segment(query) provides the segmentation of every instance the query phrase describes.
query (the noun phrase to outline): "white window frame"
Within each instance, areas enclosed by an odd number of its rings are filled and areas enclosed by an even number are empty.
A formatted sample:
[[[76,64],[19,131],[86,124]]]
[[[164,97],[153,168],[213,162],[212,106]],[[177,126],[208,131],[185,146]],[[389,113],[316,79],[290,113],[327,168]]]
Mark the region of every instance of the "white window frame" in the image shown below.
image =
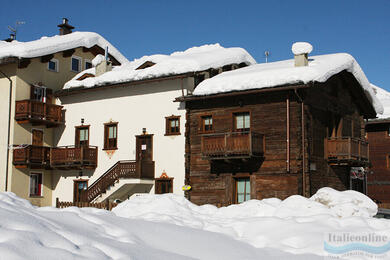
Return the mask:
[[[84,70],[86,70],[87,69],[86,64],[87,62],[91,63],[91,69],[93,66],[92,65],[92,61],[88,59],[84,59]]]
[[[44,173],[40,171],[33,171],[35,172],[30,172],[29,177],[29,188],[28,186],[29,192],[28,190],[29,194],[29,197],[43,197],[44,195]],[[34,195],[36,194],[32,195],[31,192],[31,175],[34,174],[41,174],[42,177],[41,178],[42,181],[41,186],[41,191],[40,195]]]
[[[54,58],[52,59],[48,62],[47,69],[52,72],[59,72],[59,60]],[[49,64],[50,62],[54,62],[56,65],[56,66],[55,70],[53,70],[49,68]]]
[[[72,56],[71,59],[70,66],[70,70],[73,72],[81,72],[82,68],[82,58],[78,56]],[[78,71],[74,70],[73,70],[72,66],[73,62],[72,63],[73,59],[77,59],[79,62],[79,69]]]

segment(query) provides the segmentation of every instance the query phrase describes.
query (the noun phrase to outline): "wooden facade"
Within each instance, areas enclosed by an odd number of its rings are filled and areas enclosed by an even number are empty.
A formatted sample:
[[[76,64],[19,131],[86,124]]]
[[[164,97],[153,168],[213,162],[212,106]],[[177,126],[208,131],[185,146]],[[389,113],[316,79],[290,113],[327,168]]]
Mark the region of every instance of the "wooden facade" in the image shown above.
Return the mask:
[[[385,120],[380,120],[370,121],[366,123],[367,138],[370,144],[369,149],[370,159],[371,163],[370,172],[367,177],[367,192],[368,196],[376,201],[383,203],[390,203],[390,137],[389,133],[390,125],[390,118]]]
[[[188,96],[177,100],[186,102],[187,115],[186,132],[186,184],[191,186],[191,190],[185,193],[188,199],[197,204],[227,205],[240,202],[240,196],[256,199],[275,197],[283,199],[291,195],[298,194],[309,196],[315,193],[319,188],[327,186],[340,190],[350,189],[350,167],[355,166],[368,166],[368,158],[367,143],[364,138],[363,117],[368,118],[375,117],[375,112],[359,84],[351,74],[344,71],[332,77],[325,83],[302,85],[283,86],[270,89],[242,91],[205,96]],[[249,116],[250,125],[244,128],[236,122],[235,116],[243,113]],[[202,120],[205,116],[212,117],[212,130],[205,133]],[[249,191],[239,191],[243,187]]]

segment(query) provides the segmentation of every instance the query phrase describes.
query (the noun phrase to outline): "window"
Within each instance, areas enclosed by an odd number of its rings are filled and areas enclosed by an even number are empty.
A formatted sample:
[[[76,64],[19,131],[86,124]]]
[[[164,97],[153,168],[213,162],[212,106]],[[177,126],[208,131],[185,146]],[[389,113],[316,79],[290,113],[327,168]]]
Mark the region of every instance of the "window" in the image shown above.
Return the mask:
[[[172,193],[173,191],[173,178],[160,178],[155,180],[155,194],[159,194]]]
[[[84,66],[85,70],[91,68],[92,68],[92,62],[91,61],[86,59],[84,62]]]
[[[49,71],[58,72],[59,70],[58,66],[59,62],[57,59],[51,59],[48,63],[48,69]]]
[[[30,196],[42,196],[42,173],[31,173],[30,176]]]
[[[76,72],[80,72],[81,70],[81,63],[82,59],[81,58],[76,56],[72,56],[71,61],[71,71]]]
[[[105,123],[104,140],[104,149],[107,150],[112,150],[117,149],[117,127],[118,123],[107,123],[106,125]]]
[[[180,135],[180,116],[175,116],[171,115],[173,116],[166,117],[166,134],[164,135]]]
[[[388,127],[387,134],[390,138],[390,124]]]
[[[89,125],[85,126],[77,126],[75,129],[75,146],[78,147],[85,146],[89,146]]]
[[[30,92],[30,99],[33,100],[46,103],[51,103],[52,101],[52,90],[43,86],[31,85]]]
[[[237,203],[241,203],[250,200],[250,178],[241,178],[236,180],[236,198],[235,198]]]
[[[243,113],[238,113],[234,114],[234,129],[237,131],[249,131],[250,129],[250,114],[249,112],[245,112]]]
[[[201,128],[202,132],[209,132],[213,130],[213,125],[212,116],[205,116],[201,117]]]

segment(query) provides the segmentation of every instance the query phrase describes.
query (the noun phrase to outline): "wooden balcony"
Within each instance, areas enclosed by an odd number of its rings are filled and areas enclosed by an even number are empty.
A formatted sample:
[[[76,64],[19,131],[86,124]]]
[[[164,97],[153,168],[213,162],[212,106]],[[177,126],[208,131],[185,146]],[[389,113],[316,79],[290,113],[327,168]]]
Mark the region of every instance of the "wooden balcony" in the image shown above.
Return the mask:
[[[213,160],[218,159],[237,159],[242,158],[261,157],[264,155],[265,147],[264,135],[258,133],[252,132],[230,132],[226,133],[220,133],[208,134],[202,135],[201,144],[201,148],[202,156],[207,159]]]
[[[49,104],[38,101],[32,100],[22,100],[20,101],[16,101],[15,110],[15,119],[19,124],[27,123],[31,123],[37,125],[45,125],[49,127],[60,125],[64,124],[63,107],[58,105],[53,104]]]
[[[50,147],[38,146],[28,145],[26,146],[14,146],[13,153],[13,163],[16,168],[50,168]]]
[[[76,146],[66,146],[60,147],[51,148],[50,153],[50,164],[52,168],[63,169],[95,169],[97,166],[97,158],[98,152],[96,146],[74,147]]]
[[[368,142],[357,138],[347,137],[338,137],[334,138],[330,138],[325,140],[325,156],[329,164],[334,165],[340,165],[363,166],[368,165],[369,161],[369,157]]]

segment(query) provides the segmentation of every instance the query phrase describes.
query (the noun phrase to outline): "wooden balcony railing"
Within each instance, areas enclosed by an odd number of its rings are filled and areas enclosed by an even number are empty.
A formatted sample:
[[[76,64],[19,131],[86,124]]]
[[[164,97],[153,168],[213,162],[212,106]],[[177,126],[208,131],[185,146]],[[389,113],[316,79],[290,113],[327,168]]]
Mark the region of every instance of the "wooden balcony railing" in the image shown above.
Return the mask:
[[[265,146],[264,135],[258,133],[252,132],[229,132],[227,133],[218,133],[208,134],[202,135],[201,144],[201,151],[203,156],[209,159],[221,159],[238,158],[259,157],[263,156],[265,150]]]
[[[57,125],[64,124],[64,120],[62,106],[51,104],[44,103],[39,101],[31,100],[22,100],[20,101],[16,101],[15,110],[15,120],[21,123],[29,123],[29,122],[37,124],[50,125]]]
[[[368,142],[357,138],[347,137],[337,137],[333,138],[326,139],[325,148],[325,156],[329,163],[334,164],[354,164],[359,165],[368,163],[369,158],[369,154],[368,149],[369,149]]]
[[[30,167],[32,166],[40,168],[46,167],[50,167],[50,147],[28,145],[26,146],[14,146],[13,153],[13,164],[17,167],[25,167],[29,166]]]
[[[123,160],[118,162],[108,170],[91,185],[88,188],[87,192],[84,193],[85,198],[81,198],[83,201],[90,202],[94,200],[98,196],[105,192],[109,187],[114,185],[119,179],[124,178],[150,179],[154,179],[154,161],[139,161]]]
[[[50,163],[51,167],[56,168],[61,168],[65,169],[70,168],[89,168],[94,169],[97,165],[97,155],[98,151],[96,146],[83,146],[79,147],[71,146],[65,146],[59,147],[51,148],[50,155]]]

